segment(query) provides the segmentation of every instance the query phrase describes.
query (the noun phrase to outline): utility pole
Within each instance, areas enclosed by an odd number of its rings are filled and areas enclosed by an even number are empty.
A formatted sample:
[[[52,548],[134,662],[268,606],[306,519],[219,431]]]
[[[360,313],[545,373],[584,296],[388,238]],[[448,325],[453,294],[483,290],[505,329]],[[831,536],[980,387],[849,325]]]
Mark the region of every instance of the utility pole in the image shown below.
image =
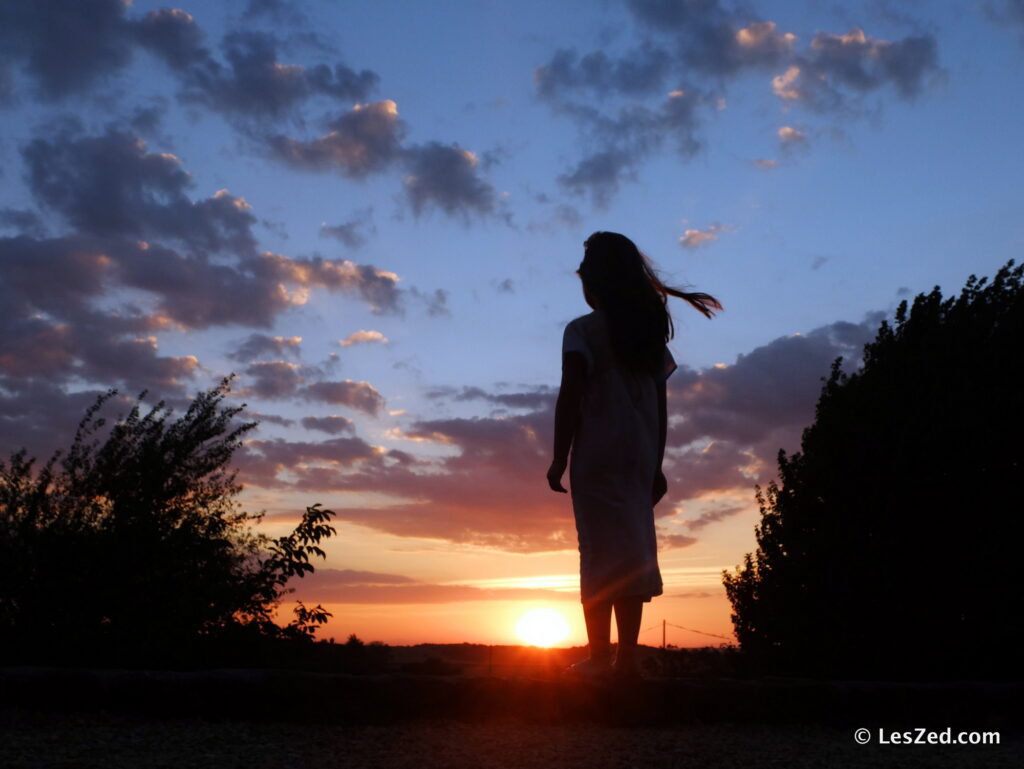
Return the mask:
[[[662,636],[662,649],[666,649],[666,621],[667,620],[663,619],[662,628],[663,631]]]

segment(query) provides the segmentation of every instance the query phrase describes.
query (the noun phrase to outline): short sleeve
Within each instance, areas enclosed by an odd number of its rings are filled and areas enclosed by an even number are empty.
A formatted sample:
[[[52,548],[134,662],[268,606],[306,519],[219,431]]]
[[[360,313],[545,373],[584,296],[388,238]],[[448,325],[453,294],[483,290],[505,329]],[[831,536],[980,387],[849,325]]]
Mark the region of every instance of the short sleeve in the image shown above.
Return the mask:
[[[562,351],[563,359],[565,354],[571,352],[578,352],[585,358],[588,370],[592,370],[593,364],[592,353],[581,330],[580,325],[577,321],[573,321],[566,325],[563,337]]]
[[[664,347],[664,378],[668,379],[677,368],[677,365],[672,355],[667,346]]]

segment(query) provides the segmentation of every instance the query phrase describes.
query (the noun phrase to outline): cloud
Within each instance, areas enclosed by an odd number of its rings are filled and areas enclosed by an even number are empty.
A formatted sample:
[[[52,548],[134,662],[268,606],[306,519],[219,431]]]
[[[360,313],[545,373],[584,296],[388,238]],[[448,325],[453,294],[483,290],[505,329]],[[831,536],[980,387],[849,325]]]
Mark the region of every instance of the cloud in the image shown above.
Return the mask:
[[[285,488],[292,485],[303,487],[304,481],[293,484],[279,478],[277,474],[286,472],[300,478],[331,476],[338,473],[343,469],[374,458],[379,453],[359,437],[340,437],[317,442],[304,442],[288,441],[279,438],[271,440],[247,440],[233,458],[233,464],[248,484],[268,488]]]
[[[287,115],[314,95],[324,95],[343,102],[363,101],[376,87],[380,77],[370,70],[356,71],[338,62],[332,70],[326,63],[310,67],[279,62],[277,52],[278,42],[273,35],[252,31],[235,31],[224,36],[221,46],[226,65],[209,56],[193,62],[181,73],[183,86],[181,97],[186,103],[200,104],[228,115],[246,118],[279,118]]]
[[[555,100],[569,92],[589,90],[599,97],[611,91],[626,94],[648,93],[660,87],[669,71],[671,58],[667,52],[648,43],[638,47],[619,59],[612,59],[603,51],[596,51],[581,57],[572,49],[558,49],[547,64],[535,69],[533,75],[538,94],[542,99]]]
[[[285,355],[290,355],[296,358],[300,357],[302,337],[296,337],[271,336],[260,333],[251,333],[237,349],[229,353],[227,357],[242,362],[247,362],[268,355],[279,358]]]
[[[806,144],[807,138],[805,133],[791,126],[781,126],[777,132],[778,136],[783,149],[793,146]]]
[[[855,108],[864,94],[891,85],[899,97],[909,100],[919,95],[931,80],[941,75],[935,38],[925,33],[891,41],[869,38],[859,28],[844,36],[820,32],[802,47],[795,34],[780,29],[774,21],[758,18],[745,8],[730,10],[715,0],[628,0],[626,6],[635,29],[626,32],[621,52],[613,45],[585,54],[566,48],[557,49],[547,62],[533,71],[537,97],[577,126],[582,153],[576,163],[555,178],[568,193],[589,194],[595,207],[605,207],[624,183],[636,180],[642,162],[672,143],[681,159],[688,160],[706,143],[700,134],[702,110],[721,111],[725,105],[724,94],[733,81],[751,72],[776,71],[771,84],[776,95],[789,105],[803,104],[818,112]],[[667,89],[683,98],[656,106],[655,99]],[[755,161],[763,168],[776,167],[777,161]]]
[[[265,361],[252,364],[244,371],[248,378],[248,385],[239,390],[238,394],[243,397],[251,395],[268,399],[288,397],[294,394],[304,379],[299,370],[298,364],[281,361]]]
[[[333,415],[325,417],[306,417],[301,420],[302,426],[308,430],[316,430],[335,435],[342,433],[349,433],[354,435],[355,431],[354,421],[342,416]]]
[[[548,394],[542,408],[512,417],[418,420],[392,436],[406,438],[412,447],[432,442],[455,450],[455,454],[419,458],[407,452],[362,450],[350,466],[309,466],[297,468],[286,461],[286,446],[282,443],[274,459],[281,459],[279,468],[262,461],[245,463],[242,475],[246,483],[267,486],[291,486],[332,495],[374,491],[388,500],[372,507],[331,503],[339,518],[400,536],[426,537],[524,552],[576,548],[567,499],[548,490],[542,480],[549,458],[554,394]],[[302,444],[298,453],[311,456],[313,449]],[[276,474],[290,467],[290,476]]]
[[[155,334],[166,329],[166,319],[128,304],[117,310],[95,308],[93,300],[104,293],[113,273],[113,260],[86,238],[37,239],[19,236],[0,239],[0,305],[5,308],[0,320],[0,373],[19,378],[44,378],[60,383],[78,377],[91,381],[128,383],[134,388],[177,389],[197,371],[198,361],[192,356],[160,357]]]
[[[81,0],[72,3],[40,0],[37,2],[13,2],[0,4],[0,62],[19,65],[35,84],[37,94],[42,100],[53,101],[85,90],[103,81],[129,63],[132,57],[131,29],[124,17],[125,4],[119,0]]]
[[[387,344],[389,340],[381,332],[374,330],[360,330],[350,334],[343,340],[339,341],[339,346],[346,347],[354,345],[374,343]]]
[[[27,450],[29,457],[36,457],[42,462],[48,459],[57,447],[56,440],[65,445],[73,435],[85,412],[103,391],[90,388],[69,392],[65,391],[60,382],[43,377],[32,379],[9,375],[0,367],[0,458],[6,459],[12,453],[23,447]],[[117,396],[107,408],[131,409],[132,400],[124,396]]]
[[[331,123],[329,132],[320,138],[304,142],[280,134],[267,139],[271,155],[285,163],[305,170],[322,171],[332,170],[352,178],[365,178],[368,174],[386,169],[402,155],[402,142],[406,129],[398,114],[397,105],[391,99],[369,104],[358,104]]]
[[[399,276],[373,266],[315,256],[294,258],[258,249],[252,230],[256,217],[244,199],[223,190],[201,201],[189,198],[190,176],[176,156],[151,150],[124,127],[110,126],[100,135],[86,135],[74,121],[63,121],[42,129],[22,149],[28,187],[40,208],[59,215],[51,220],[67,234],[47,237],[35,212],[27,209],[6,209],[0,221],[19,234],[0,238],[0,375],[28,381],[48,380],[63,386],[109,382],[137,391],[147,389],[177,398],[203,367],[194,355],[162,355],[161,340],[163,334],[227,326],[270,329],[280,313],[306,302],[313,289],[348,294],[365,302],[375,313],[400,312],[404,296],[397,286]],[[252,332],[228,357],[250,365],[251,393],[280,398],[309,382],[282,356],[298,356],[300,339]],[[263,356],[279,360],[252,363]]]
[[[595,205],[602,207],[606,207],[624,182],[636,179],[636,166],[638,159],[634,153],[618,149],[606,149],[582,158],[573,169],[557,177],[558,184],[569,191],[581,195],[589,192]]]
[[[255,220],[246,201],[223,190],[204,200],[193,202],[185,193],[192,183],[179,158],[167,153],[149,152],[139,137],[113,126],[100,136],[82,135],[76,125],[60,127],[51,137],[36,137],[22,149],[30,188],[39,203],[62,215],[69,224],[84,233],[105,236],[171,238],[192,251],[250,253],[255,252],[255,240],[251,230]]]
[[[803,104],[817,111],[832,111],[850,107],[851,94],[856,97],[891,85],[902,99],[913,99],[921,93],[929,79],[939,76],[944,72],[939,65],[936,39],[929,34],[912,36],[893,42],[867,36],[862,29],[854,28],[842,35],[819,32],[812,39],[809,50],[795,59],[793,64],[771,81],[777,97],[787,102]]]
[[[478,176],[478,161],[477,156],[455,144],[447,145],[433,141],[405,149],[404,160],[407,173],[403,181],[406,198],[414,214],[418,216],[434,207],[449,215],[459,215],[467,219],[472,215],[486,215],[494,213],[496,208],[496,190]]]
[[[341,586],[366,585],[416,584],[417,580],[407,576],[394,574],[347,569],[316,568],[314,573],[303,579],[300,584],[306,587],[315,587],[321,589],[328,589]]]
[[[45,225],[37,213],[29,210],[9,208],[1,208],[0,213],[0,228],[12,230],[17,234],[27,235],[38,238],[44,237],[46,233]]]
[[[148,13],[133,26],[135,40],[144,48],[163,60],[173,70],[184,70],[194,63],[206,59],[210,56],[209,52],[203,45],[203,34],[191,15],[181,9],[163,8]]]
[[[402,575],[352,570],[317,569],[313,573],[300,580],[294,580],[289,584],[296,589],[295,597],[308,602],[351,604],[427,604],[472,601],[529,600],[574,600],[573,594],[552,590],[533,588],[483,588],[470,585],[451,585],[424,583]]]
[[[295,424],[295,420],[290,419],[277,415],[253,411],[246,409],[245,414],[245,418],[257,421],[261,423],[266,423],[278,425],[284,427],[290,427]]]
[[[1024,4],[1019,0],[986,0],[981,7],[986,18],[1001,28],[1011,29],[1016,28],[1020,43],[1024,46]]]
[[[674,141],[678,154],[688,158],[698,151],[701,145],[696,133],[698,125],[697,108],[707,102],[707,96],[693,89],[676,89],[669,92],[655,110],[635,103],[620,109],[614,118],[592,108],[578,105],[563,105],[561,111],[573,118],[587,139],[587,143],[596,147],[579,161],[575,167],[557,178],[558,183],[565,189],[576,194],[589,193],[595,205],[605,207],[623,182],[635,179],[639,164],[667,142]]]
[[[683,548],[697,543],[697,538],[681,534],[659,532],[657,534],[659,549],[663,550]]]
[[[448,294],[446,290],[438,288],[431,292],[424,292],[414,287],[409,290],[410,295],[416,299],[424,303],[428,315],[435,317],[449,317],[451,313],[447,306]]]
[[[358,439],[343,421],[344,443],[328,445],[281,441],[248,444],[241,476],[247,484],[343,496],[331,505],[339,519],[398,536],[436,539],[515,552],[535,552],[576,549],[568,499],[550,492],[542,480],[549,460],[556,387],[515,388],[438,387],[423,394],[432,403],[484,403],[495,408],[489,416],[415,419],[387,433],[391,441],[408,441],[410,450],[375,448]],[[845,355],[848,369],[858,365],[862,345],[871,339],[880,316],[874,314],[860,323],[836,322],[802,335],[782,337],[740,356],[730,365],[723,364],[699,371],[682,366],[669,381],[669,429],[665,467],[669,483],[668,503],[655,509],[659,520],[674,514],[679,502],[729,493],[752,496],[752,485],[772,478],[778,449],[796,449],[801,431],[811,423],[821,383],[835,357]],[[661,531],[659,538],[662,548],[690,546],[705,526],[740,512],[742,505],[719,505],[682,524],[685,531]],[[356,501],[356,494],[381,495],[372,505]],[[443,452],[419,450],[424,444],[444,448]],[[323,388],[326,396],[327,382],[299,389]],[[384,401],[370,396],[379,410]],[[351,393],[340,394],[351,403]]]
[[[672,499],[693,499],[721,489],[752,487],[754,483],[765,483],[773,477],[778,449],[796,450],[803,428],[811,424],[822,381],[835,358],[843,355],[846,371],[859,367],[863,344],[873,339],[880,316],[873,313],[861,323],[838,322],[815,329],[807,334],[782,337],[738,357],[733,365],[722,364],[699,372],[681,366],[669,381],[670,424],[668,434],[666,461]]]
[[[832,360],[843,355],[849,367],[858,365],[863,345],[874,337],[879,318],[872,316],[859,324],[840,321],[817,328],[808,333],[782,337],[738,356],[734,364],[706,369],[698,373],[684,367],[669,379],[670,392],[684,418],[669,428],[669,444],[681,447],[705,437],[729,441],[742,445],[755,445],[779,429],[810,424],[821,385],[821,377],[827,377]]]
[[[713,242],[717,240],[720,233],[729,229],[719,224],[713,224],[704,230],[696,229],[686,229],[683,236],[679,238],[679,242],[682,247],[689,249],[695,249],[707,243]]]
[[[343,381],[328,381],[316,382],[306,386],[299,393],[303,398],[335,405],[343,405],[376,416],[383,407],[385,402],[383,396],[371,385],[364,381],[357,382],[347,379]]]
[[[299,25],[304,22],[305,18],[298,5],[285,0],[249,0],[243,15],[243,19],[252,20],[264,17],[277,24],[284,25]]]
[[[338,225],[329,225],[325,222],[321,223],[320,236],[333,238],[354,249],[363,246],[367,241],[366,231],[376,232],[371,220],[373,208],[366,208],[358,211],[347,221]]]
[[[316,139],[305,141],[282,135],[269,136],[265,141],[271,156],[295,168],[312,171],[333,171],[351,178],[362,179],[374,173],[380,173],[398,164],[404,171],[403,187],[405,200],[417,217],[431,210],[439,210],[446,215],[460,217],[467,221],[473,216],[490,216],[499,212],[497,191],[480,176],[480,164],[476,155],[456,144],[446,144],[435,141],[411,145],[404,144],[407,125],[400,119],[396,103],[390,99],[370,104],[359,104],[329,124],[327,133]],[[324,227],[322,234],[337,237],[350,245],[361,245],[357,225],[350,223],[337,228]]]
[[[181,99],[236,118],[283,118],[312,97],[321,96],[348,102],[365,100],[380,80],[372,70],[356,71],[339,62],[332,67],[322,63],[310,67],[282,63],[277,56],[278,41],[271,33],[237,30],[224,36],[220,45],[223,63],[204,46],[204,33],[186,11],[167,8],[155,10],[135,20],[124,15],[130,5],[119,0],[77,0],[73,2],[42,0],[28,3],[5,3],[0,9],[0,65],[19,66],[35,84],[37,97],[50,101],[89,90],[115,76],[131,62],[137,49],[146,50],[164,62],[182,85]]]
[[[717,522],[745,511],[749,508],[742,506],[729,506],[727,507],[721,507],[706,511],[696,518],[685,521],[686,525],[690,531],[697,531],[712,523]]]
[[[486,391],[479,387],[443,388],[427,391],[424,395],[429,399],[434,401],[447,400],[458,402],[481,400],[510,408],[523,408],[535,410],[546,410],[552,406],[557,395],[557,388],[541,385],[530,389],[513,392],[492,392]]]

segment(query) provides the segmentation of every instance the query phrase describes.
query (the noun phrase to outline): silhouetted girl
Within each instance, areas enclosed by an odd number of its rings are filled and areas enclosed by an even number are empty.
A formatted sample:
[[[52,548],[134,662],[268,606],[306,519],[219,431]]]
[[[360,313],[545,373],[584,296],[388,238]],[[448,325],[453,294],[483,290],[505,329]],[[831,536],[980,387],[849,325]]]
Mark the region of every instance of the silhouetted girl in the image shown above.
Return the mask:
[[[703,293],[688,293],[664,285],[632,241],[618,233],[596,232],[584,243],[585,253],[579,269],[585,300],[594,311],[570,322],[564,332],[561,383],[555,414],[554,458],[546,477],[552,490],[566,492],[561,483],[571,448],[570,484],[580,552],[581,595],[591,657],[571,669],[582,674],[610,672],[610,621],[614,607],[619,643],[614,670],[627,675],[637,674],[635,654],[643,604],[664,591],[658,566],[653,507],[665,494],[668,486],[661,468],[667,431],[666,379],[677,367],[666,345],[675,330],[666,306],[668,294],[683,299],[709,318],[722,307],[714,297]]]

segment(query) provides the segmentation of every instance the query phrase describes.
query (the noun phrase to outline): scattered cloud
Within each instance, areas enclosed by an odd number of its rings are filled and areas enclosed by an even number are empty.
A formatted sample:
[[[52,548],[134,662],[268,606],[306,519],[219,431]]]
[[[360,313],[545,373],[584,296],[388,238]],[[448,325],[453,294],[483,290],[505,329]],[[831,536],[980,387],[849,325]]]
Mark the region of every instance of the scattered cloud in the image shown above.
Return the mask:
[[[890,85],[902,99],[913,99],[921,93],[929,81],[942,75],[935,38],[927,34],[912,36],[893,42],[870,37],[860,28],[854,28],[845,34],[816,33],[807,51],[796,57],[793,64],[771,81],[777,96],[785,102],[802,104],[818,112],[846,110],[856,106],[859,97]]]
[[[478,159],[473,153],[454,144],[447,146],[436,141],[408,148],[405,152],[406,175],[403,181],[406,198],[414,214],[418,216],[433,208],[449,215],[459,215],[466,219],[473,215],[487,215],[496,212],[497,196],[495,189],[479,177],[477,169]]]
[[[777,133],[783,149],[796,145],[805,145],[808,141],[805,133],[791,126],[786,125],[779,128]]]
[[[985,0],[981,6],[984,16],[1001,28],[1016,30],[1020,43],[1024,47],[1024,4],[1019,0]]]
[[[58,9],[45,2],[3,3],[0,7],[0,47],[5,65],[19,67],[35,86],[35,95],[44,100],[51,101],[86,90],[107,80],[132,60],[132,33],[130,25],[124,17],[125,5],[121,0],[82,0],[74,3],[64,4]]]
[[[614,45],[586,54],[562,47],[533,72],[536,95],[556,113],[576,123],[582,149],[578,160],[556,178],[568,193],[589,194],[595,207],[606,207],[623,184],[637,179],[640,165],[664,146],[674,144],[680,158],[688,160],[706,143],[700,133],[705,113],[719,112],[726,106],[725,92],[733,81],[750,72],[775,72],[770,81],[774,93],[788,106],[800,104],[820,113],[841,110],[848,114],[857,110],[864,95],[889,85],[901,99],[914,99],[934,80],[942,76],[934,35],[920,33],[892,41],[869,37],[859,27],[842,36],[820,31],[803,46],[794,33],[780,29],[775,21],[756,18],[746,7],[732,11],[715,0],[668,2],[664,0],[627,0],[626,7],[636,28],[622,36],[623,50],[617,53]],[[761,168],[776,168],[777,161],[757,160]],[[659,93],[675,97],[655,107]]]
[[[336,239],[348,247],[354,249],[362,247],[367,241],[367,234],[377,231],[372,222],[373,208],[366,208],[355,212],[349,220],[337,225],[329,225],[325,222],[321,223],[320,236]]]
[[[277,358],[287,355],[291,355],[297,359],[300,355],[302,338],[297,336],[292,337],[272,336],[260,333],[251,333],[236,349],[228,353],[228,357],[236,361],[247,362],[266,356]]]
[[[541,588],[488,588],[469,585],[424,583],[402,575],[353,570],[317,569],[311,574],[290,584],[296,589],[296,598],[310,602],[352,604],[425,604],[473,601],[530,600],[572,600],[572,594]]]
[[[364,178],[371,173],[382,171],[392,165],[402,155],[402,142],[406,131],[405,124],[399,117],[396,103],[390,99],[368,104],[359,104],[330,123],[328,133],[312,141],[303,141],[280,135],[268,138],[268,146],[272,156],[287,164],[306,170],[321,171],[331,170],[352,178]]]
[[[193,201],[186,194],[192,182],[180,159],[169,153],[150,152],[139,138],[125,129],[110,126],[103,135],[85,135],[76,123],[61,126],[49,136],[37,136],[22,149],[28,184],[38,203],[61,216],[77,231],[91,235],[170,239],[192,252],[228,252],[236,254],[254,254],[256,248],[252,228],[256,221],[247,202],[223,189],[205,200]]]
[[[346,379],[342,381],[323,381],[310,384],[301,389],[298,394],[306,399],[336,405],[343,405],[376,416],[384,405],[384,398],[372,385],[364,381],[358,382]]]
[[[300,372],[298,364],[282,361],[265,361],[251,364],[244,372],[247,376],[246,385],[238,393],[241,397],[256,396],[261,398],[274,399],[288,397],[294,395],[304,378]]]
[[[381,332],[374,330],[360,330],[350,334],[338,343],[340,347],[348,347],[354,345],[367,344],[374,343],[387,344],[389,340]]]
[[[354,421],[342,416],[332,415],[325,417],[306,417],[301,420],[301,425],[308,430],[315,430],[324,432],[334,435],[345,433],[354,434],[355,430]]]
[[[282,63],[278,56],[279,40],[270,32],[235,30],[222,37],[219,58],[205,45],[205,35],[191,15],[180,9],[162,8],[133,19],[126,15],[131,5],[120,0],[79,0],[56,7],[44,2],[4,4],[0,12],[0,45],[9,66],[16,66],[34,84],[36,97],[48,101],[86,92],[114,78],[134,60],[136,51],[145,50],[161,60],[181,85],[180,99],[235,118],[280,118],[292,115],[295,109],[316,95],[344,102],[364,100],[380,81],[376,73],[368,70],[356,71],[341,63],[308,66]]]
[[[431,292],[422,291],[414,287],[409,290],[410,295],[423,303],[428,314],[433,317],[450,317],[451,313],[447,305],[449,293],[446,290],[439,288]]]
[[[716,241],[720,233],[730,229],[720,224],[713,224],[703,230],[697,229],[686,229],[683,236],[679,237],[679,242],[682,247],[692,250],[709,243]]]
[[[675,549],[687,547],[697,543],[698,539],[687,535],[672,533],[659,532],[657,536],[658,540],[659,548],[664,550],[671,549]]]
[[[728,506],[713,509],[702,513],[696,518],[685,521],[685,524],[690,531],[697,531],[702,529],[708,525],[736,515],[749,509],[747,506]]]
[[[478,402],[494,406],[491,416],[418,419],[388,433],[391,440],[406,440],[413,448],[426,443],[446,448],[446,455],[378,449],[362,444],[346,443],[344,452],[317,460],[312,445],[281,442],[254,451],[244,478],[250,484],[300,488],[324,493],[375,492],[386,500],[372,506],[334,505],[338,518],[399,536],[430,538],[520,552],[572,549],[576,546],[566,499],[550,493],[541,482],[549,458],[556,387],[487,389],[467,386],[430,389],[423,394],[433,402]],[[879,318],[873,315],[860,324],[837,322],[802,335],[783,337],[738,357],[735,362],[698,371],[682,366],[669,381],[669,432],[665,468],[669,483],[669,504],[657,507],[659,520],[673,514],[673,504],[729,492],[752,495],[752,486],[773,478],[778,448],[796,449],[802,429],[812,421],[821,381],[836,356],[845,356],[849,368],[857,365],[863,344],[871,339]],[[684,531],[662,530],[661,547],[689,547],[705,526],[740,512],[740,505],[718,506],[682,524]]]

